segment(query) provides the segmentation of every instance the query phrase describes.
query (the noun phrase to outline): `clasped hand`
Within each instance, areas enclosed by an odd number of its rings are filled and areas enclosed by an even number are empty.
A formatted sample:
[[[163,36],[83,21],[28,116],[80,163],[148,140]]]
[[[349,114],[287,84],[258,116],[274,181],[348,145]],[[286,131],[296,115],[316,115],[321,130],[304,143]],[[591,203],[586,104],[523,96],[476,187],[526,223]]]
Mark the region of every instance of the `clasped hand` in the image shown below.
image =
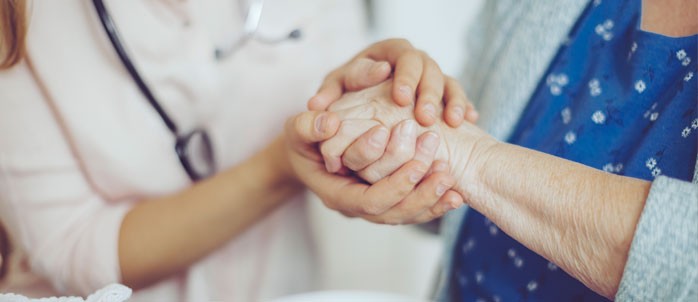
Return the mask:
[[[465,181],[471,150],[485,134],[467,121],[474,121],[477,115],[456,81],[443,75],[431,58],[425,57],[417,64],[404,61],[421,53],[405,49],[399,57],[393,76],[389,79],[392,64],[385,66],[378,62],[359,57],[329,75],[318,93],[309,103],[310,112],[303,113],[289,120],[286,126],[289,160],[296,177],[317,194],[327,207],[353,217],[358,216],[377,223],[394,224],[421,223],[434,219],[464,204],[463,194],[457,186]],[[408,101],[399,101],[404,95],[405,86],[412,87]],[[368,50],[384,47],[381,43],[395,44],[394,40],[376,44]],[[391,45],[390,49],[401,49],[402,45]],[[424,68],[414,73],[415,64]]]
[[[414,106],[399,106],[392,101],[390,93],[393,81],[389,80],[381,84],[356,92],[346,93],[329,107],[329,112],[309,112],[291,120],[290,128],[305,129],[312,128],[316,135],[305,142],[320,142],[319,145],[304,144],[304,152],[295,159],[304,160],[306,164],[298,164],[299,160],[291,160],[298,175],[323,201],[330,208],[341,212],[348,216],[358,216],[377,223],[394,224],[422,223],[438,217],[464,204],[462,185],[468,182],[468,175],[473,175],[474,165],[470,162],[478,142],[490,137],[468,122],[454,129],[441,120],[428,127],[421,126],[414,119]]]
[[[363,217],[373,221],[392,224],[419,223],[438,217],[450,210],[460,207],[463,203],[463,197],[456,186],[464,177],[473,141],[477,141],[476,137],[484,137],[484,133],[467,123],[457,128],[452,128],[443,121],[438,121],[429,127],[420,126],[414,119],[414,106],[398,106],[391,100],[390,92],[393,84],[390,80],[373,87],[358,92],[348,93],[329,107],[329,111],[334,112],[341,122],[336,134],[319,145],[327,171],[331,173],[346,173],[345,169],[352,171],[357,176],[369,183],[374,184],[397,182],[390,190],[404,190],[397,195],[405,197],[396,204],[390,199],[373,201],[367,209],[372,212],[357,215],[368,214],[374,217]],[[340,209],[329,200],[325,200],[326,205]]]

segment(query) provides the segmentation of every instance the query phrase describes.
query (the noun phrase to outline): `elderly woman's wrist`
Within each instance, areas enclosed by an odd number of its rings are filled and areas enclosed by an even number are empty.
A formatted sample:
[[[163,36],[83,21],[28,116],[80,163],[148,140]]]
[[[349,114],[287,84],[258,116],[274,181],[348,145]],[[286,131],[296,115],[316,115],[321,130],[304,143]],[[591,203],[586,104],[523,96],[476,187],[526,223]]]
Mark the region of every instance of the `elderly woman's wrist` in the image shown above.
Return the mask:
[[[452,174],[456,179],[457,183],[455,189],[466,198],[471,197],[478,184],[483,182],[482,176],[487,168],[491,167],[490,162],[496,149],[501,148],[504,144],[498,141],[491,136],[472,125],[463,125],[461,127],[444,131],[445,139],[449,155],[449,164]]]

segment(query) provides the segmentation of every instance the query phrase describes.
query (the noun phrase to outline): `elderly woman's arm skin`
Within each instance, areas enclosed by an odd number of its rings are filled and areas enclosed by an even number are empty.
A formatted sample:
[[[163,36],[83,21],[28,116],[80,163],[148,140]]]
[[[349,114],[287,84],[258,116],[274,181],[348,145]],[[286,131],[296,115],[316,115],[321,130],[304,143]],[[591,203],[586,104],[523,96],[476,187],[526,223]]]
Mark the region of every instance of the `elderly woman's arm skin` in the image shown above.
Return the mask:
[[[649,192],[650,182],[612,174],[539,152],[505,143],[493,141],[474,150],[472,166],[457,183],[456,190],[462,193],[469,205],[486,216],[508,234],[537,253],[548,259],[598,293],[612,300],[617,292],[635,230]]]
[[[429,129],[421,128],[418,132],[433,131],[443,139],[435,158],[448,162],[451,170],[457,181],[454,189],[461,194],[469,205],[485,215],[508,234],[532,250],[553,262],[595,291],[609,298],[613,298],[618,288],[635,229],[649,191],[650,182],[610,174],[579,164],[535,151],[500,142],[468,123],[454,129],[438,123]],[[390,103],[386,94],[387,88],[379,86],[356,94],[349,94],[331,107],[344,121],[342,127],[350,120],[353,127],[362,120],[391,127],[403,120],[412,118],[411,110],[398,107]],[[324,144],[340,146],[346,145],[331,140],[350,139],[352,137],[334,137]],[[390,175],[391,170],[371,171],[371,177]],[[334,155],[338,152],[327,146],[322,152]]]

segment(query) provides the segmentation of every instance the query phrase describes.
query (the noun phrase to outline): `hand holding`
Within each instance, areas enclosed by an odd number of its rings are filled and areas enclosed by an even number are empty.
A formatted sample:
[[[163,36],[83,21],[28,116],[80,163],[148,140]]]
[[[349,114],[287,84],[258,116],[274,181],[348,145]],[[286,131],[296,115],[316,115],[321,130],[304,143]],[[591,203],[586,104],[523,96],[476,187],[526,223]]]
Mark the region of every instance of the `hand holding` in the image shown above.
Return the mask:
[[[374,87],[357,92],[345,94],[341,99],[330,106],[329,110],[336,113],[342,122],[336,135],[322,143],[320,147],[328,172],[338,172],[343,165],[355,171],[361,177],[370,183],[374,183],[389,175],[417,154],[419,150],[436,148],[435,159],[447,163],[453,176],[460,184],[464,184],[465,177],[472,168],[471,159],[479,156],[473,155],[486,148],[481,148],[477,146],[487,146],[493,139],[475,126],[467,122],[456,128],[449,127],[442,120],[429,127],[422,127],[413,121],[412,106],[401,107],[394,104],[390,98],[391,81],[387,81]],[[392,136],[386,137],[387,129],[392,129]]]
[[[289,163],[296,176],[321,198],[328,207],[339,211],[349,216],[358,216],[370,221],[389,224],[422,223],[441,216],[449,210],[461,205],[460,195],[448,190],[455,184],[448,172],[448,165],[438,161],[429,172],[434,156],[434,150],[423,149],[416,160],[410,160],[389,176],[371,185],[351,176],[339,175],[327,172],[321,156],[316,147],[317,143],[333,136],[340,126],[340,121],[336,113],[324,112],[306,112],[289,119],[286,125],[286,146]],[[432,174],[424,180],[421,179],[428,173]]]

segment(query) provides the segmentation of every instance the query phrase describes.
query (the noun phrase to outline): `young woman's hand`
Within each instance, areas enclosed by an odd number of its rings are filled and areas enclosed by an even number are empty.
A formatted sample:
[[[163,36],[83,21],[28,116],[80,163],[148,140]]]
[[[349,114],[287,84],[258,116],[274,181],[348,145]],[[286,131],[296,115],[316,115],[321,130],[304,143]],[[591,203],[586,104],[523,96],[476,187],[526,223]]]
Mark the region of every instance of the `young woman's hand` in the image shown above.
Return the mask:
[[[443,111],[443,118],[450,127],[457,127],[465,120],[473,123],[478,119],[478,114],[455,79],[443,74],[437,63],[424,52],[416,49],[407,41],[403,39],[390,39],[373,44],[345,64],[331,72],[326,78],[315,96],[308,101],[308,109],[318,111],[325,110],[346,92],[355,91],[374,86],[388,79],[392,74],[394,78],[391,93],[393,101],[401,106],[414,105],[416,95],[416,104],[414,114],[418,122],[424,126],[432,126],[438,119],[439,113]],[[445,105],[445,110],[441,110]]]

